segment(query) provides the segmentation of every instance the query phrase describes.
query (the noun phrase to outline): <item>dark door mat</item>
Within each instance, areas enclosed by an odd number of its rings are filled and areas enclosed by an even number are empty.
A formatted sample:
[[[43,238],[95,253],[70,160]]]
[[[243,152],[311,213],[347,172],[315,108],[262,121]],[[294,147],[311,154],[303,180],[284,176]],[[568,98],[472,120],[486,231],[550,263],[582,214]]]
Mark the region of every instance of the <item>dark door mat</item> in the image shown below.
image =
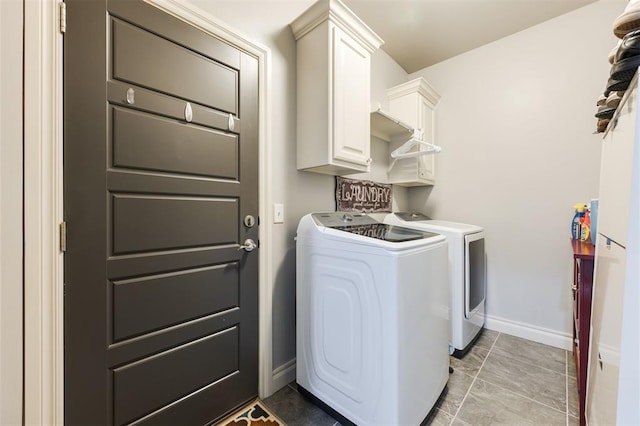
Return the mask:
[[[217,424],[220,426],[260,426],[264,425],[273,426],[286,426],[286,424],[274,414],[259,400],[255,400],[240,409],[230,416]]]

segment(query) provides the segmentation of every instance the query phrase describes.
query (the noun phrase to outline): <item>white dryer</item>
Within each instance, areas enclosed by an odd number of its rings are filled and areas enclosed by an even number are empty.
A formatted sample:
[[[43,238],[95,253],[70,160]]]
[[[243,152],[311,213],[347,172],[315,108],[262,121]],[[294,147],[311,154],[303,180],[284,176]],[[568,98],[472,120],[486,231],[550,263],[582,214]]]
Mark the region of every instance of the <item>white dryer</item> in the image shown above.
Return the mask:
[[[448,221],[434,220],[420,213],[397,212],[386,215],[384,219],[385,223],[403,226],[422,231],[438,233],[447,236],[449,245],[449,261],[451,281],[451,329],[450,352],[457,357],[463,356],[470,348],[483,327],[485,319],[486,271],[486,264],[484,238],[484,229],[478,226]]]
[[[302,218],[297,229],[297,293],[296,297],[297,343],[297,388],[340,417],[358,425],[418,425],[426,418],[448,381],[449,358],[447,348],[449,334],[447,248],[446,238],[436,234],[383,224],[364,214],[338,213],[313,213]]]

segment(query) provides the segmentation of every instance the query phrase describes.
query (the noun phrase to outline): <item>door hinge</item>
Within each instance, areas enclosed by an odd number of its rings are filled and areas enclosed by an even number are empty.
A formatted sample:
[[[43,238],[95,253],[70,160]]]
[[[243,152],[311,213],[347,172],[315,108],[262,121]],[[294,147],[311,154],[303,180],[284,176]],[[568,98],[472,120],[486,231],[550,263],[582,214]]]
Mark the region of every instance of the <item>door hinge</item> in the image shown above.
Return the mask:
[[[67,231],[66,226],[66,222],[61,222],[59,228],[60,251],[64,253],[65,252],[67,247],[66,244],[66,233]]]
[[[66,31],[67,22],[66,19],[66,3],[60,1],[59,6],[59,21],[60,29],[59,27],[60,32],[64,34]]]

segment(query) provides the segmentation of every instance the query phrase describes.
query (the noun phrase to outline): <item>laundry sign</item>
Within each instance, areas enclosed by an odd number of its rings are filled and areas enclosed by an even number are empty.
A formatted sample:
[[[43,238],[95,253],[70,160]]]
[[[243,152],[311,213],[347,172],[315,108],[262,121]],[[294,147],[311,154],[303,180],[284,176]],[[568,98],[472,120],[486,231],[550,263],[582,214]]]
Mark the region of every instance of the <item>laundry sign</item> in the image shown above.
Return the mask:
[[[365,213],[376,212],[387,212],[392,210],[392,185],[378,183],[366,180],[355,180],[336,176],[336,211],[355,212],[361,212]]]

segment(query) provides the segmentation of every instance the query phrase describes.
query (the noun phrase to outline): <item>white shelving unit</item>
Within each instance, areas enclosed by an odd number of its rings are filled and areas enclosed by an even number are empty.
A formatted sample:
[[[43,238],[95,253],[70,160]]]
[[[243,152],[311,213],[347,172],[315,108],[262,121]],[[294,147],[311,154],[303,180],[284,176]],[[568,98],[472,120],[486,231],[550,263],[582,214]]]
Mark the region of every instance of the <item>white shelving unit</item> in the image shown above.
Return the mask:
[[[387,113],[379,109],[370,113],[370,119],[371,135],[388,142],[392,140],[399,140],[403,138],[411,138],[414,128]]]
[[[389,113],[413,128],[421,130],[424,135],[424,142],[435,144],[435,107],[440,98],[436,91],[422,78],[418,78],[389,89],[387,93],[389,101]],[[426,155],[413,158],[399,159],[392,164],[388,174],[390,183],[406,186],[419,186],[434,185],[436,180],[435,155]],[[395,150],[405,142],[401,140],[390,140],[389,153]]]

